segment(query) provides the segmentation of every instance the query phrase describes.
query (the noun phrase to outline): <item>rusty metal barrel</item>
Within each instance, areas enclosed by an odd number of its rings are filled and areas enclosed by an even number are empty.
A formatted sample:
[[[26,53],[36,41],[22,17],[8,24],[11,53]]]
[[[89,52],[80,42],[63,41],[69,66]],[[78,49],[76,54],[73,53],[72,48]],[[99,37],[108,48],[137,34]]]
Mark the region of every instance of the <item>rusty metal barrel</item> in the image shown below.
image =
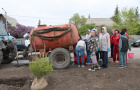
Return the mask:
[[[47,51],[52,50],[59,47],[68,49],[70,45],[71,46],[75,46],[79,38],[78,30],[77,29],[75,25],[73,24],[65,24],[63,25],[59,25],[49,26],[43,25],[39,25],[38,28],[36,28],[31,31],[30,36],[31,36],[30,39],[32,46],[33,50],[36,51],[34,50],[44,49],[44,46],[46,46],[45,50]],[[41,36],[45,36],[47,38],[39,37]],[[37,33],[35,32],[38,31]],[[42,29],[42,33],[41,31]]]

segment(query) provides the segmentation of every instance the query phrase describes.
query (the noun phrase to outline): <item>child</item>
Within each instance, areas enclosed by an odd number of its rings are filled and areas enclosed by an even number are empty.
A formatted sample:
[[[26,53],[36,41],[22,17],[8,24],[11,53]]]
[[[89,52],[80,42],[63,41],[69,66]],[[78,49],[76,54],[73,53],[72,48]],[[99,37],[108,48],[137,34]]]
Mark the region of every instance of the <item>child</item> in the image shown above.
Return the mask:
[[[130,52],[131,50],[131,49],[127,36],[125,35],[125,31],[124,30],[120,33],[121,35],[121,36],[119,40],[119,54],[120,64],[119,68],[123,68],[126,67],[126,56],[128,48],[129,48]]]
[[[91,36],[88,40],[88,49],[90,52],[92,63],[91,68],[87,69],[90,71],[95,71],[95,69],[100,69],[99,65],[98,65],[96,57],[96,53],[98,50],[98,36],[96,36],[96,30],[93,29],[91,32]]]

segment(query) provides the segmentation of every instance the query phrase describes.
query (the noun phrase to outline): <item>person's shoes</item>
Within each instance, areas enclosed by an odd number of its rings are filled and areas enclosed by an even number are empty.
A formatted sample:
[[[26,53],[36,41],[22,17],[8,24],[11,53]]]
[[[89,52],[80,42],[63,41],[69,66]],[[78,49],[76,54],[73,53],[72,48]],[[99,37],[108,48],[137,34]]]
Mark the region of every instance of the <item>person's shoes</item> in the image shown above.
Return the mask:
[[[86,63],[86,65],[91,65],[91,63]]]
[[[103,64],[99,67],[104,67],[106,65]]]
[[[119,61],[116,61],[116,63],[119,63]]]
[[[92,68],[87,69],[90,71],[95,71],[95,68],[92,67]]]
[[[103,69],[107,68],[107,66],[103,66]]]
[[[102,59],[99,59],[99,61],[102,61]]]
[[[77,66],[80,67],[80,65]]]
[[[85,67],[85,65],[80,66],[83,67]]]
[[[120,65],[119,68],[124,68],[124,66],[122,65]]]
[[[100,68],[101,67],[96,65],[95,68],[96,69],[98,69],[99,71]]]
[[[124,69],[126,66],[127,65],[123,65]]]
[[[71,65],[75,65],[75,62],[73,61],[72,60]]]

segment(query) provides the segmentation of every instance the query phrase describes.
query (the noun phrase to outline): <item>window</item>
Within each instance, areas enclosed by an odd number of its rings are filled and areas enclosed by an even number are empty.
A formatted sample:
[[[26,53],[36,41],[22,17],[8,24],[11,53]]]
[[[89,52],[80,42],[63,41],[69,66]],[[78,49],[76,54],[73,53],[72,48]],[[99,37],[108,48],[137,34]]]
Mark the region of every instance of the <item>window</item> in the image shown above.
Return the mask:
[[[3,24],[0,20],[0,34],[5,34],[3,35],[7,34]]]

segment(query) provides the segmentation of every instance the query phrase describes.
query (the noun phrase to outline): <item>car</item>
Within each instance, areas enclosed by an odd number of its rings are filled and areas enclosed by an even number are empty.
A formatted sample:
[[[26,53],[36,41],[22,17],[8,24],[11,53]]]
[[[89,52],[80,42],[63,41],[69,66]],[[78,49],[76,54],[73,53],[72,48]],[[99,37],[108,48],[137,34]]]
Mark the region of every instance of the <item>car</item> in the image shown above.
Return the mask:
[[[132,43],[131,42],[131,46],[136,47],[140,46],[140,39],[138,40],[137,40]]]
[[[25,40],[27,40],[23,38],[19,38],[18,40],[17,38],[17,44],[16,45],[18,50],[24,50],[26,48],[25,44]]]

